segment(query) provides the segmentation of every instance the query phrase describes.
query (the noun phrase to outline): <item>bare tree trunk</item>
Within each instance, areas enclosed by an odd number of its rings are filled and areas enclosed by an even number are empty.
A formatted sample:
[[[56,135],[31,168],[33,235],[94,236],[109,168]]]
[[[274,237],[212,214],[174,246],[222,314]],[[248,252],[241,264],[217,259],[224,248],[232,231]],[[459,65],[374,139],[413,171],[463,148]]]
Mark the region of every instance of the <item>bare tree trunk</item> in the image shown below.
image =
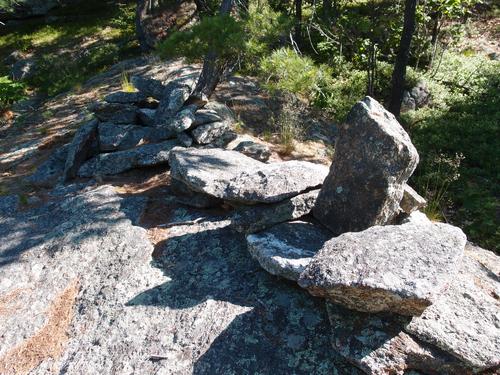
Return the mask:
[[[403,97],[406,72],[406,68],[408,63],[411,41],[415,30],[416,22],[416,10],[417,0],[405,0],[404,24],[399,49],[396,59],[392,79],[392,85],[389,109],[395,116],[399,117],[401,110],[401,106]]]
[[[219,58],[218,52],[214,50],[208,52],[204,59],[203,68],[193,92],[188,100],[189,103],[196,103],[203,104],[208,100],[215,90],[215,89],[228,66],[228,61]],[[230,13],[234,5],[234,0],[223,0],[218,13],[221,15]]]
[[[295,36],[294,34],[295,39],[295,43],[299,46],[301,41],[302,19],[302,0],[295,0]]]
[[[151,6],[152,8],[151,0],[137,0],[136,15],[135,19],[136,27],[136,35],[140,45],[141,50],[144,52],[148,52],[154,47],[145,29],[145,21],[148,17],[149,12],[151,12]]]

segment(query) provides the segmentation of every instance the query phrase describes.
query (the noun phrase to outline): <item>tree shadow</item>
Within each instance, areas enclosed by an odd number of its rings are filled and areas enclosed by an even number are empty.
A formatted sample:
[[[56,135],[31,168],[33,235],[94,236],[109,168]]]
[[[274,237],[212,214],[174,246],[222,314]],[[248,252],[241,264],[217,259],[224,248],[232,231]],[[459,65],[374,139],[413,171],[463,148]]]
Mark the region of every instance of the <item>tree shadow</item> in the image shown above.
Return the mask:
[[[232,230],[225,221],[200,223],[201,230],[194,233],[181,233],[159,243],[155,252],[159,256],[153,261],[155,266],[161,269],[170,281],[139,294],[128,302],[128,306],[153,306],[189,310],[209,300],[228,302],[232,305],[242,306],[250,308],[248,312],[236,316],[229,326],[217,337],[210,347],[194,364],[193,374],[266,374],[270,373],[287,374],[353,374],[358,373],[336,355],[331,346],[329,324],[323,300],[312,297],[293,283],[277,278],[266,273],[248,253],[244,236]],[[227,313],[232,314],[229,306]]]

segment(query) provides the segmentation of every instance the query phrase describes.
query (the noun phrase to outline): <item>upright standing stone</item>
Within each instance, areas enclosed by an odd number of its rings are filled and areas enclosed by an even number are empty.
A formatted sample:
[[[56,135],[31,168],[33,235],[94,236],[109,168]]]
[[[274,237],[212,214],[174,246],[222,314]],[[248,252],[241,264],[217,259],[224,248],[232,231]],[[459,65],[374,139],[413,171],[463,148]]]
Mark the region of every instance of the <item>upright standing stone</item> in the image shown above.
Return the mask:
[[[366,97],[352,108],[344,125],[340,127],[339,134],[335,147],[335,154],[329,174],[324,183],[313,211],[314,216],[337,235],[351,231],[360,231],[374,225],[385,225],[398,213],[404,186],[418,164],[418,154],[409,137],[393,115],[387,111],[374,99]]]

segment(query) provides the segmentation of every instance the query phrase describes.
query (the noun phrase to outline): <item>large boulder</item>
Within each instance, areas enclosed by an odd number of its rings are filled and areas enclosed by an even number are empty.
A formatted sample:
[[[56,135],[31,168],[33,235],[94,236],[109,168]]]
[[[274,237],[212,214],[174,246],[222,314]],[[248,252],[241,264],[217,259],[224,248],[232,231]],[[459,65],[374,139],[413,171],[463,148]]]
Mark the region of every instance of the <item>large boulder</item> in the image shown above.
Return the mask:
[[[327,242],[314,258],[299,279],[299,285],[308,289],[314,296],[321,296],[355,310],[367,312],[390,311],[404,315],[420,315],[428,307],[435,302],[455,276],[459,268],[467,238],[460,229],[447,224],[435,223],[421,219],[398,225],[376,226],[361,232],[345,233]]]
[[[79,127],[72,141],[69,145],[67,151],[67,158],[65,164],[63,175],[64,181],[67,181],[75,177],[80,166],[88,159],[98,153],[98,143],[97,139],[98,131],[98,121],[94,119]]]
[[[160,129],[149,127],[145,127],[133,125],[121,125],[110,123],[100,123],[98,128],[99,132],[99,144],[100,150],[105,152],[130,149],[138,145],[142,142],[158,142],[167,139],[172,138],[176,135],[167,129]]]
[[[335,147],[335,153],[330,172],[320,193],[313,212],[314,216],[337,235],[351,231],[360,231],[375,225],[383,225],[389,223],[399,211],[399,205],[403,196],[403,187],[415,169],[419,159],[418,154],[409,137],[393,115],[384,109],[380,104],[370,97],[366,97],[352,108],[345,123],[340,128]]]
[[[231,222],[232,227],[238,232],[251,233],[258,232],[271,227],[277,224],[298,219],[309,214],[314,206],[319,190],[317,189],[284,200],[273,204],[262,204],[240,207],[232,217]]]
[[[172,177],[181,180],[194,191],[202,192],[224,200],[233,201],[250,204],[257,203],[272,203],[281,201],[306,191],[320,186],[328,171],[326,167],[308,162],[293,161],[270,164],[264,164],[237,152],[214,148],[212,149],[177,149],[172,152],[169,160]]]
[[[115,152],[111,153],[99,154],[82,165],[78,172],[79,177],[87,177],[118,174],[137,167],[146,167],[167,164],[170,151],[178,144],[176,140],[169,140],[161,143],[143,145],[129,150]]]
[[[457,358],[476,372],[500,367],[500,305],[499,301],[500,289],[500,258],[493,253],[468,244],[459,272],[452,278],[449,286],[434,304],[427,308],[420,317],[414,317],[406,327],[406,331],[424,341],[433,344]]]
[[[246,237],[249,252],[260,264],[265,270],[274,275],[280,276],[293,281],[297,281],[300,275],[316,253],[331,236],[327,230],[308,222],[300,221],[295,221],[276,225],[270,229],[255,234],[251,234]]]

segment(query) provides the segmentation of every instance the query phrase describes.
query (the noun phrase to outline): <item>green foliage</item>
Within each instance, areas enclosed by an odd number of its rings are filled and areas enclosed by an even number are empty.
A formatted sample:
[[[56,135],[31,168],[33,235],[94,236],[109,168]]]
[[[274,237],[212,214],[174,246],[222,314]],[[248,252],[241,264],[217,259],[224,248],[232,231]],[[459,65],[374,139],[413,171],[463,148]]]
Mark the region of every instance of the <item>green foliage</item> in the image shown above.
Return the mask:
[[[290,48],[282,48],[275,51],[269,56],[262,59],[260,68],[263,76],[266,80],[268,88],[272,90],[280,90],[297,94],[312,101],[319,101],[324,94],[323,89],[328,86],[331,75],[331,71],[328,67],[323,65],[317,66],[311,58],[299,55]]]
[[[185,31],[177,31],[164,41],[159,43],[158,50],[159,55],[164,58],[184,57],[190,61],[196,61],[202,59],[210,49],[215,51],[220,58],[234,58],[240,54],[244,47],[245,34],[242,22],[236,20],[229,15],[218,15],[210,17],[205,17],[190,29]]]
[[[412,138],[421,156],[421,162],[413,179],[419,191],[426,192],[427,197],[441,215],[463,227],[471,240],[477,241],[484,246],[499,251],[500,235],[497,214],[499,207],[498,177],[500,176],[500,137],[500,98],[498,94],[500,87],[500,79],[498,75],[500,63],[480,56],[467,56],[454,53],[446,53],[438,71],[424,77],[428,82],[432,95],[432,107],[407,113],[404,118],[406,124],[410,127]]]
[[[6,76],[2,76],[4,77],[0,77],[0,111],[6,108],[10,105],[24,98],[25,94],[25,85],[18,81],[13,81]]]
[[[35,75],[26,82],[29,86],[49,95],[55,95],[65,90],[77,87],[82,84],[85,80],[123,58],[134,55],[139,51],[135,38],[134,16],[135,12],[135,2],[127,1],[119,4],[94,0],[87,0],[78,4],[79,16],[74,18],[74,7],[61,8],[53,14],[62,17],[48,24],[45,19],[32,19],[24,20],[21,24],[10,27],[3,27],[3,32],[0,36],[0,55],[5,56],[16,50],[32,54],[36,64]],[[0,63],[0,75],[8,75],[9,67]],[[81,44],[85,44],[85,48],[80,48]]]

